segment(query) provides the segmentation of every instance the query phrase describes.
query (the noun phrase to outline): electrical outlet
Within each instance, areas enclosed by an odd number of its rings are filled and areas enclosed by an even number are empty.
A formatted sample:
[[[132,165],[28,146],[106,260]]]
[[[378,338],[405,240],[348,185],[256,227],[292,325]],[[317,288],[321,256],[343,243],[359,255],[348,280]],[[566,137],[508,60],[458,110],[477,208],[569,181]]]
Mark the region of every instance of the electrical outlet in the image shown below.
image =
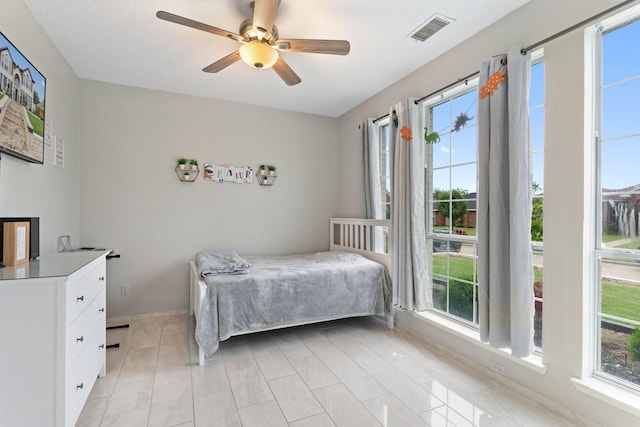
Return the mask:
[[[128,285],[123,283],[121,286],[121,295],[124,296],[128,296],[129,294],[129,287]]]
[[[495,361],[490,361],[490,369],[495,372],[499,374],[504,375],[504,366],[500,364]]]

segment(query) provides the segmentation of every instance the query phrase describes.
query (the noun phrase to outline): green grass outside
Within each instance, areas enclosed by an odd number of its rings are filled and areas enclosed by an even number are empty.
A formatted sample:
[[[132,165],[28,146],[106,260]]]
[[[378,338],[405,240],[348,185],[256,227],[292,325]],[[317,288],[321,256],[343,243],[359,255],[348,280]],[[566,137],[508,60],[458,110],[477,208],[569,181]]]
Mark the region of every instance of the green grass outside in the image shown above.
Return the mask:
[[[453,256],[449,256],[449,276],[454,278],[471,277],[473,270],[473,259],[471,258]],[[433,273],[445,276],[447,273],[447,253],[433,256]],[[534,281],[542,281],[542,269],[534,268]],[[477,279],[477,272],[476,274],[476,281]]]
[[[449,272],[448,276],[453,278],[472,277],[473,267],[473,259],[469,258],[455,257],[449,256],[445,253],[433,256],[433,273],[445,276],[447,275],[447,259],[449,259]]]
[[[43,131],[44,127],[43,120],[28,111],[28,116],[32,126],[33,126],[34,132],[36,134],[42,137],[44,136],[44,132]]]
[[[625,286],[604,282],[602,285],[602,292],[601,311],[604,313],[637,321],[640,321],[640,287]]]
[[[5,95],[4,94],[0,92],[0,101]]]
[[[608,314],[637,321],[640,321],[640,287],[625,286],[606,282],[602,283],[602,312]],[[448,276],[452,278],[464,278],[472,276],[473,268],[473,259],[469,258],[453,256],[444,253],[433,256],[433,273],[443,276],[447,276],[447,258],[449,262],[449,272]],[[534,282],[542,281],[542,269],[534,268]]]
[[[638,248],[640,245],[640,241],[635,241],[633,242],[632,242],[616,246],[615,248],[622,249],[638,249]]]
[[[605,243],[613,241],[622,239],[623,237],[619,235],[607,234],[603,234],[602,237],[602,242]]]

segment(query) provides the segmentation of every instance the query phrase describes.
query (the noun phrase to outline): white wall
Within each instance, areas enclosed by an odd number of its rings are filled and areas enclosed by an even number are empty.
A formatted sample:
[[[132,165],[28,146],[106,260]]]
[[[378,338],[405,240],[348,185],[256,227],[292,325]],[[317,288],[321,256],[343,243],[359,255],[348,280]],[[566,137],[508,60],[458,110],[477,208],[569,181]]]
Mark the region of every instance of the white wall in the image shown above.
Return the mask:
[[[188,261],[201,249],[232,249],[241,254],[287,254],[328,249],[328,219],[337,213],[337,119],[89,81],[82,81],[78,122],[82,142],[81,159],[81,224],[82,244],[86,246],[104,246],[114,248],[123,258],[108,262],[108,317],[188,309]],[[174,169],[178,157],[196,158],[201,166],[205,162],[256,167],[261,163],[277,165],[278,176],[273,187],[262,187],[257,184],[219,184],[202,180],[202,172],[194,183],[179,182]],[[121,296],[120,287],[122,283],[130,285],[130,296]]]
[[[54,133],[63,138],[65,145],[65,168],[61,169],[52,165],[52,150],[45,150],[45,165],[31,164],[2,153],[0,164],[0,216],[40,216],[40,253],[56,252],[57,248],[57,236],[65,234],[71,235],[76,245],[79,238],[79,200],[78,167],[79,143],[76,132],[77,101],[79,90],[79,82],[72,70],[25,6],[21,0],[3,0],[0,15],[0,30],[47,79],[46,96],[46,115],[53,119]]]
[[[545,46],[546,85],[545,90],[545,182],[554,184],[545,186],[544,302],[544,362],[548,367],[547,374],[541,374],[441,330],[407,316],[401,316],[401,326],[436,343],[442,344],[486,366],[495,359],[505,366],[505,376],[548,398],[550,403],[595,421],[603,426],[638,426],[638,418],[575,390],[569,379],[590,371],[590,363],[583,364],[583,348],[590,348],[582,329],[589,329],[583,320],[588,307],[583,301],[589,301],[590,272],[589,243],[582,242],[591,234],[590,211],[592,207],[589,177],[590,171],[590,141],[584,131],[584,32],[577,31]],[[612,6],[620,1],[602,0],[572,0],[568,1],[535,0],[408,76],[339,118],[339,179],[346,184],[339,187],[339,216],[358,216],[364,213],[361,175],[361,156],[359,122],[368,117],[376,117],[388,112],[390,105],[407,97],[420,97],[477,70],[481,61],[506,51],[509,46],[527,46]]]

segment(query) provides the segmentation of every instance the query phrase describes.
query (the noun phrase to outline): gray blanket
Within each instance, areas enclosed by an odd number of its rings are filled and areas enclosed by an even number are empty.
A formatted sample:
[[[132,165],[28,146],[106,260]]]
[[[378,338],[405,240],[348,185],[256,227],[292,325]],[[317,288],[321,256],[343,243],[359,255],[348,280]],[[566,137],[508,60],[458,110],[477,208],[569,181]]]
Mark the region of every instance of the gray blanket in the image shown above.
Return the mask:
[[[250,274],[226,276],[206,276],[207,291],[202,303],[200,318],[196,328],[196,341],[207,356],[213,354],[217,349],[220,341],[235,335],[288,326],[292,326],[340,318],[370,315],[385,315],[391,309],[391,281],[384,266],[355,253],[331,252],[277,257],[255,256],[245,257],[252,267]]]
[[[196,255],[196,261],[200,275],[203,278],[213,275],[230,274],[247,274],[250,270],[250,264],[248,263],[235,252],[226,250],[228,251],[220,251],[198,252]]]

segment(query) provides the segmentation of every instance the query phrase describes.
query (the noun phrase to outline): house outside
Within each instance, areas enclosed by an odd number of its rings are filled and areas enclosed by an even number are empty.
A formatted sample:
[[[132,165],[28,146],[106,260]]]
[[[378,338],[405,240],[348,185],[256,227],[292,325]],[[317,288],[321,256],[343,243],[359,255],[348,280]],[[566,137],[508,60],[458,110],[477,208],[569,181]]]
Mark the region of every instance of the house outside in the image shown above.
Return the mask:
[[[0,91],[11,98],[30,111],[36,113],[36,106],[33,99],[34,87],[34,81],[30,70],[21,68],[13,61],[8,47],[0,48]]]
[[[636,238],[639,236],[638,212],[640,211],[640,183],[632,186],[620,189],[602,189],[602,229],[604,233],[623,236],[623,237]]]
[[[472,228],[476,228],[477,193],[473,192],[464,196],[467,204],[467,213],[453,225]],[[441,201],[434,201],[432,211],[433,209],[434,226],[439,227],[445,227],[449,225],[449,219],[443,216],[438,210],[438,205]]]

